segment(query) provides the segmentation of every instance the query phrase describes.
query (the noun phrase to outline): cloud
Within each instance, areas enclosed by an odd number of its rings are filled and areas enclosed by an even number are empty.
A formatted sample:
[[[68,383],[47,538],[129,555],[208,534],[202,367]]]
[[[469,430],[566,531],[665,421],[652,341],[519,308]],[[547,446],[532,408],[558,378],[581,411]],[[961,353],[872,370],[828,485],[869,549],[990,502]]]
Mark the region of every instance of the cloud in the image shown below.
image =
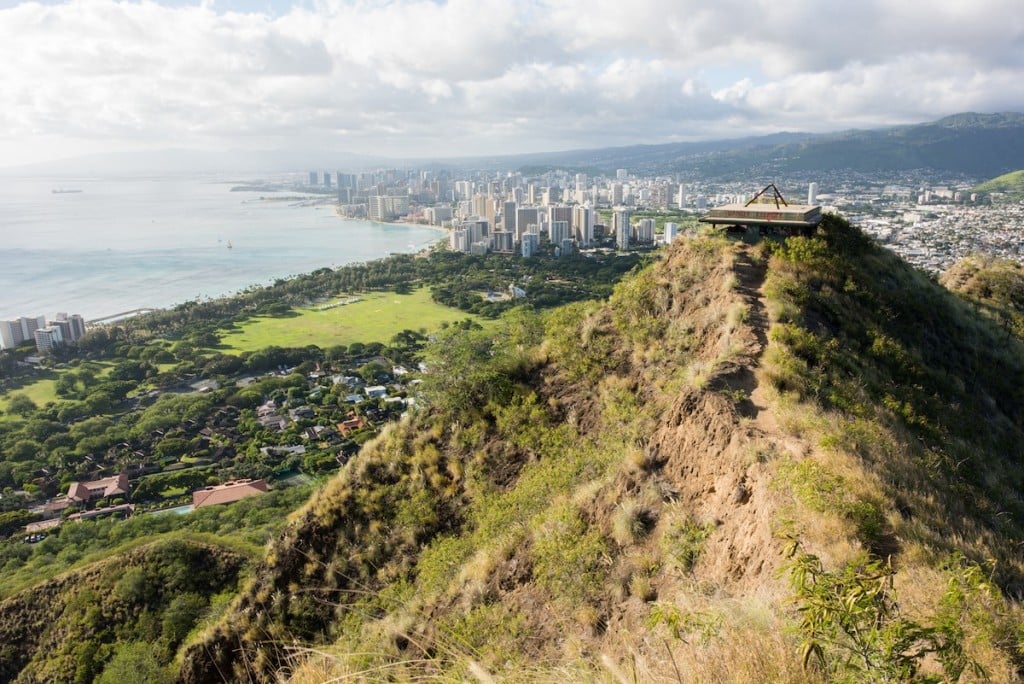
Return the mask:
[[[1024,94],[1016,83],[1024,65],[1024,17],[1013,0],[868,1],[838,4],[813,0],[775,2],[671,0],[534,0],[512,3],[502,0],[318,0],[288,6],[276,0],[263,12],[233,10],[239,3],[216,0],[191,5],[105,0],[73,0],[60,4],[21,3],[0,13],[0,164],[26,163],[40,154],[54,156],[92,150],[166,146],[225,149],[247,146],[324,148],[405,156],[481,154],[744,135],[783,130],[828,130],[921,121],[960,111],[1024,109]]]

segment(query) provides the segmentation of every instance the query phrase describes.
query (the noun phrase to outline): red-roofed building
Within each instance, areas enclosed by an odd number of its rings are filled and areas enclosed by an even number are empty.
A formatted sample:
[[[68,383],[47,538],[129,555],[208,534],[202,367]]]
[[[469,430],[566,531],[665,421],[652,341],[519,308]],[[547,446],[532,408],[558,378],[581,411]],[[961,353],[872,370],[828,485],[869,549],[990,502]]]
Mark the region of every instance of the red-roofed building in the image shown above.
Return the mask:
[[[127,494],[129,487],[128,475],[122,472],[120,475],[83,483],[75,482],[71,483],[67,496],[71,500],[77,502],[86,502],[94,499],[115,496],[121,496]]]
[[[346,437],[353,431],[366,427],[366,423],[362,416],[350,412],[349,414],[350,418],[342,422],[337,424],[337,428],[342,436]]]
[[[206,506],[226,504],[269,491],[267,483],[263,478],[258,480],[245,480],[231,481],[220,485],[207,487],[193,492],[193,505],[195,509]]]

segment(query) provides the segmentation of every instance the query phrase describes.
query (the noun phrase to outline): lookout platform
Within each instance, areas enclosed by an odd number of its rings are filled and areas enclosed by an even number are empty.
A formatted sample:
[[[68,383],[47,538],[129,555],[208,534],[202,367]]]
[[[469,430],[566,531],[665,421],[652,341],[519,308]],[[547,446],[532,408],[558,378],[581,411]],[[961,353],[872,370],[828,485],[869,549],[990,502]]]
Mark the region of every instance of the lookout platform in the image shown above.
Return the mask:
[[[799,234],[810,235],[822,219],[821,205],[791,204],[785,200],[774,184],[769,184],[746,203],[742,204],[736,203],[713,208],[698,221],[716,226],[725,226],[728,232],[744,232],[756,227],[762,235],[773,232],[791,235]],[[768,195],[768,190],[772,190],[772,195]]]

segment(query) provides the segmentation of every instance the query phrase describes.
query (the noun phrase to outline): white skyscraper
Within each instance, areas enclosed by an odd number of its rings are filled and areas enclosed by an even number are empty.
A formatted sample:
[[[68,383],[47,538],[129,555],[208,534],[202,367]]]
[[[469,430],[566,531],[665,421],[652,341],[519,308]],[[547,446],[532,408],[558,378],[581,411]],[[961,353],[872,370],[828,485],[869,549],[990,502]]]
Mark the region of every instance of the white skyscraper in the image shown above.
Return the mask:
[[[808,190],[808,195],[807,204],[812,206],[817,204],[818,184],[817,182],[810,182]]]
[[[64,341],[61,328],[54,326],[40,327],[34,331],[34,337],[37,349],[40,353],[62,345]]]
[[[674,222],[666,222],[664,225],[664,241],[666,245],[671,244],[677,235],[679,226]]]
[[[588,247],[593,243],[594,235],[594,212],[587,206],[579,206],[574,207],[573,220],[573,228],[575,233],[575,237],[580,246],[584,247]]]
[[[33,340],[35,331],[40,328],[44,327],[46,323],[44,315],[36,317],[23,317],[9,321],[0,321],[0,341],[2,341],[4,348],[13,348],[24,342]]]

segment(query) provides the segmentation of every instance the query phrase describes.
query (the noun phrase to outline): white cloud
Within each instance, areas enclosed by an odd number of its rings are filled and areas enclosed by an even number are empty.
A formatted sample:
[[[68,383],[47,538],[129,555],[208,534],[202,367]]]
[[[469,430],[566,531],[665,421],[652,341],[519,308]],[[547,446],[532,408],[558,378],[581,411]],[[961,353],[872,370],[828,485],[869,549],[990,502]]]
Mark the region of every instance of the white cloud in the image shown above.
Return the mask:
[[[40,155],[56,156],[95,150],[169,146],[226,149],[242,146],[336,148],[355,152],[412,155],[479,154],[742,135],[781,130],[822,130],[923,120],[965,110],[1024,109],[1024,93],[1017,84],[1024,69],[1024,16],[1015,0],[874,1],[837,4],[820,0],[722,0],[715,4],[694,0],[537,0],[513,3],[502,0],[321,0],[288,7],[275,0],[267,13],[226,11],[225,0],[170,6],[150,1],[72,0],[63,4],[22,3],[0,11],[0,166],[25,163]]]

